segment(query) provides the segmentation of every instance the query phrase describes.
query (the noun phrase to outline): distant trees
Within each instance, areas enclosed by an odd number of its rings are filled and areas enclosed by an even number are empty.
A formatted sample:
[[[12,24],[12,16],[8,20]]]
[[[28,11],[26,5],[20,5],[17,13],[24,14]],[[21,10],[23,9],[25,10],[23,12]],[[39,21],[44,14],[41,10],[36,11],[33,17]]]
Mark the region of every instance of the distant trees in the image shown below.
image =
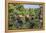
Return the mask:
[[[28,28],[32,29],[30,28],[34,29],[32,28],[36,29],[34,28],[38,29],[39,27],[39,15],[40,9],[38,8],[33,8],[25,9],[22,4],[15,4],[17,5],[12,4],[8,4],[8,22],[9,20],[8,24],[8,28],[11,29],[25,29],[27,28],[30,29]]]

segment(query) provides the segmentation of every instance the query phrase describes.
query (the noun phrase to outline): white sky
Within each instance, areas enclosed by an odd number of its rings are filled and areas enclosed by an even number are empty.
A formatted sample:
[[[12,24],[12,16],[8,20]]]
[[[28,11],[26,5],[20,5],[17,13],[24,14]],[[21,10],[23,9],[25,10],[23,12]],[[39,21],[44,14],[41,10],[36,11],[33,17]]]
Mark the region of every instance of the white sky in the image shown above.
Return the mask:
[[[24,4],[26,5],[22,5],[26,8],[40,8],[40,6],[38,5],[32,5]]]

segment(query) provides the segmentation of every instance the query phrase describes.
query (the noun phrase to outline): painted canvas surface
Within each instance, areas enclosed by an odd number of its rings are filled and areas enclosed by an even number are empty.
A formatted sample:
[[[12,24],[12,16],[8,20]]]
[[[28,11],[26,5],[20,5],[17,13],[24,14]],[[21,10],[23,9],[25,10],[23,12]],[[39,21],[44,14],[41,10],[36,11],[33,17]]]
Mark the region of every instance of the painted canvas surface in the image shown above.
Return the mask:
[[[8,3],[8,30],[14,30],[27,29],[42,29],[43,27],[43,13],[41,9],[43,8],[39,5],[37,5],[33,4],[35,5],[29,4],[20,4]]]

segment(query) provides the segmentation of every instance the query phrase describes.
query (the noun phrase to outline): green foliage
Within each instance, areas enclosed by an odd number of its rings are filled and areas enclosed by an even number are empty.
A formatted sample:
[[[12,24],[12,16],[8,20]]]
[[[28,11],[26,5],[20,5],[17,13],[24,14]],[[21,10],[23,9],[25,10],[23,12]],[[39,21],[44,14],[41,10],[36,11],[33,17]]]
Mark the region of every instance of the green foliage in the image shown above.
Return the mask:
[[[16,29],[17,28],[17,29],[22,29],[22,28],[24,29],[25,28],[26,29],[26,28],[30,28],[31,29],[31,28],[34,28],[34,29],[36,28],[37,29],[39,28],[39,16],[38,16],[40,11],[39,8],[36,9],[36,8],[34,9],[33,8],[25,9],[22,4],[16,4],[15,6],[14,4],[8,4],[8,21],[10,21],[8,22],[8,27],[9,29]],[[31,15],[31,17],[32,19],[29,19],[30,17],[28,17],[26,16],[26,18],[25,18],[25,15]],[[17,16],[17,15],[23,15],[24,17],[21,17],[21,18]],[[27,18],[27,21],[26,21],[26,18]],[[20,21],[18,22],[18,21]],[[9,22],[11,22],[9,23]],[[16,15],[16,16],[15,15]],[[16,16],[17,16],[17,17]],[[33,16],[33,17],[32,16]],[[21,22],[22,22],[22,23]],[[20,24],[21,23],[21,24]]]

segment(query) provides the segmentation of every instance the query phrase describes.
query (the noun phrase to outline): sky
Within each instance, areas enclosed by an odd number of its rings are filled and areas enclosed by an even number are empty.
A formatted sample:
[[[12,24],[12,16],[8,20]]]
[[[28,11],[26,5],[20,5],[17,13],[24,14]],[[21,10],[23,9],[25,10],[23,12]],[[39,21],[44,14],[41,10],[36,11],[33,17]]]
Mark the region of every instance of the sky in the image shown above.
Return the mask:
[[[32,5],[24,4],[23,6],[26,8],[40,8],[40,6],[38,5]]]

